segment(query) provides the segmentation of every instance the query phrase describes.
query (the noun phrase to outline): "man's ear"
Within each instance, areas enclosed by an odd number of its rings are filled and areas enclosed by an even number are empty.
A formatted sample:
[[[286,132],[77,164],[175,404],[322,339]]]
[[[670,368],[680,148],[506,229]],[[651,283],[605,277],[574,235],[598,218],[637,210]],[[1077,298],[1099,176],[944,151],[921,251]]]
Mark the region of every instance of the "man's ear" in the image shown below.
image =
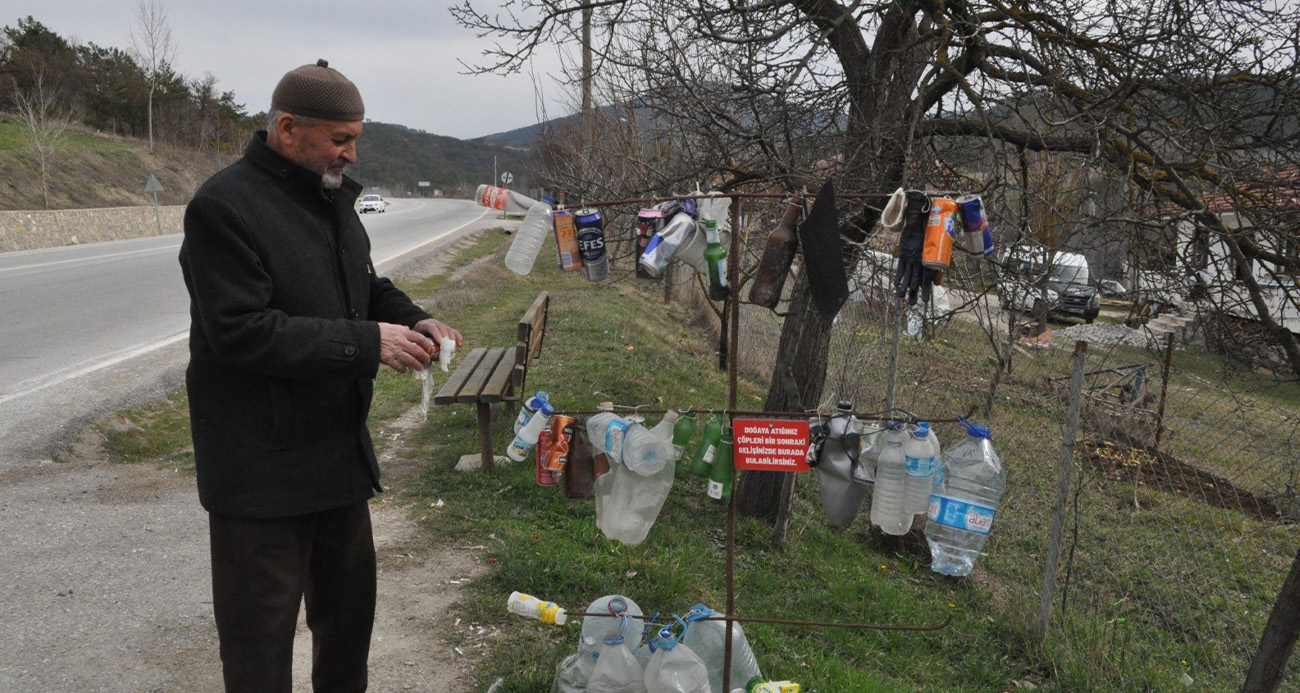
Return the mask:
[[[275,129],[272,134],[280,145],[292,147],[302,125],[292,114],[286,113],[282,113],[276,120],[274,124]]]

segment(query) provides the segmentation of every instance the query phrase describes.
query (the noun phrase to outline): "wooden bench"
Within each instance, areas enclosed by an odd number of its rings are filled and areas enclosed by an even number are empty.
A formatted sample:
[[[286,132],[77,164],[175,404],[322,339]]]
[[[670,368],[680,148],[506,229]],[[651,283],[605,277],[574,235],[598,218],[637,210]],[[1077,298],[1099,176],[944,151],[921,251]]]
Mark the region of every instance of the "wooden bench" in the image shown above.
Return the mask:
[[[441,405],[476,403],[478,434],[483,469],[493,469],[494,463],[490,426],[492,419],[492,405],[510,403],[520,401],[529,366],[540,352],[545,332],[549,302],[549,292],[541,292],[518,323],[515,344],[511,347],[475,347],[464,357],[459,366],[433,398],[434,404]]]

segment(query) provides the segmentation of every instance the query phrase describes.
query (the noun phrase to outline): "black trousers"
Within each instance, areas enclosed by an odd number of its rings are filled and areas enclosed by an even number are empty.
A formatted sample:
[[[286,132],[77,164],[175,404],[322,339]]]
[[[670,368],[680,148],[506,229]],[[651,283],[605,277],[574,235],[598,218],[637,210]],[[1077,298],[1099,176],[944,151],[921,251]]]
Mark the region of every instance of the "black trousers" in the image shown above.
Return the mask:
[[[368,502],[303,516],[268,519],[244,519],[210,514],[210,529],[214,608],[225,684],[227,693],[290,693],[292,685],[292,651],[299,606],[305,599],[307,624],[312,634],[312,684],[317,693],[361,692],[367,688],[367,665],[376,599],[376,561]]]

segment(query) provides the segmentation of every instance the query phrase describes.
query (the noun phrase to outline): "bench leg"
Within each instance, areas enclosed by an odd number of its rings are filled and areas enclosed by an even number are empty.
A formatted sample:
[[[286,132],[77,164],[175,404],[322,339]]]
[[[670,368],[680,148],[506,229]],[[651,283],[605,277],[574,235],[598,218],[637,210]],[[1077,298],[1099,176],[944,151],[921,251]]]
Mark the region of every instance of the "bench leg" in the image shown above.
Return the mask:
[[[478,429],[481,457],[481,465],[484,470],[492,470],[494,466],[494,458],[493,454],[490,427],[492,417],[490,404],[479,402],[477,406],[477,415]]]

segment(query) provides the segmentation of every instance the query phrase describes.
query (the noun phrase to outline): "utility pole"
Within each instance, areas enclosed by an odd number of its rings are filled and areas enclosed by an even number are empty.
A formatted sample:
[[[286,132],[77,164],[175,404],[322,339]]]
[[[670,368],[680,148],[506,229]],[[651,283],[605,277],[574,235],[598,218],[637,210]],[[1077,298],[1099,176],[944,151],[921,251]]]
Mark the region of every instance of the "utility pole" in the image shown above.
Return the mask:
[[[492,185],[499,185],[498,178],[497,161],[497,157],[498,156],[494,155],[493,160],[493,168]]]

